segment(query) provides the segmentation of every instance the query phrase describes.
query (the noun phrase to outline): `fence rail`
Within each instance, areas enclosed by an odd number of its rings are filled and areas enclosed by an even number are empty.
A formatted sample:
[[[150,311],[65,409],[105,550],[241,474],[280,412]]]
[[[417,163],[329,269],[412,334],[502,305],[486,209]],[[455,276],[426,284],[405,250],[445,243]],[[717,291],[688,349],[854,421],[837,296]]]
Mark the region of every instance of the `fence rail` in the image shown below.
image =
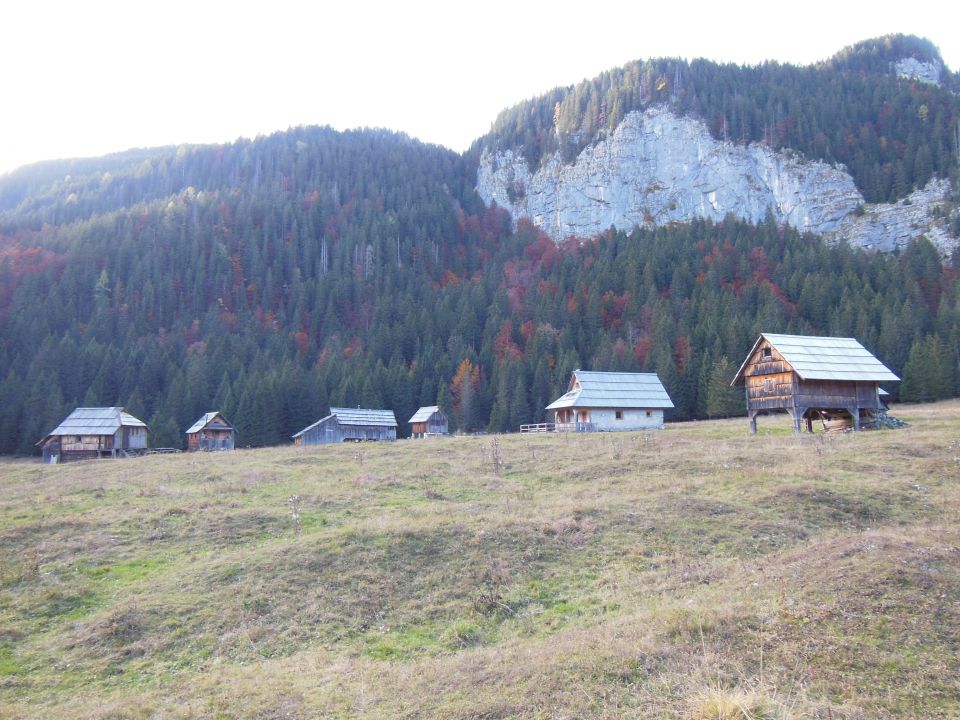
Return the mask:
[[[593,423],[575,422],[571,423],[548,423],[522,424],[520,427],[520,433],[538,433],[561,432],[592,432],[596,429]]]
[[[541,433],[554,432],[556,429],[555,423],[537,423],[533,424],[522,424],[520,427],[520,433]]]

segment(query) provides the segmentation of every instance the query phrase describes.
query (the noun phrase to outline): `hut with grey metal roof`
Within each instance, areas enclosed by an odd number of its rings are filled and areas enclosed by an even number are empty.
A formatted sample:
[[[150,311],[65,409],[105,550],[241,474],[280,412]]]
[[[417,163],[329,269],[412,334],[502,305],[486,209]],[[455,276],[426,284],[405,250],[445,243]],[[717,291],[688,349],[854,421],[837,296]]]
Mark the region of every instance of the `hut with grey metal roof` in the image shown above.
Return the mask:
[[[235,445],[235,431],[232,426],[219,411],[204,413],[186,432],[189,451],[233,450]]]
[[[299,445],[312,445],[371,440],[396,440],[397,423],[392,410],[330,407],[330,414],[303,429],[293,436],[294,444]]]
[[[880,397],[879,383],[900,379],[853,338],[804,336],[764,333],[759,337],[731,384],[744,384],[751,432],[756,432],[758,414],[767,411],[787,411],[793,420],[795,431],[800,432],[803,421],[811,432],[814,417],[820,417],[826,425],[835,423],[839,414],[847,417],[851,428],[858,431],[864,422],[872,423],[883,406]]]
[[[77,408],[37,444],[42,450],[44,462],[50,464],[76,460],[123,456],[137,453],[147,448],[147,427],[145,423],[124,411],[123,407],[101,407],[97,408]]]
[[[445,413],[437,406],[423,406],[409,420],[411,427],[411,438],[417,438],[445,435],[449,434],[449,421]]]
[[[573,371],[567,393],[546,407],[555,412],[555,430],[560,431],[605,431],[651,429],[663,428],[664,410],[675,407],[656,373],[594,372],[579,370]]]

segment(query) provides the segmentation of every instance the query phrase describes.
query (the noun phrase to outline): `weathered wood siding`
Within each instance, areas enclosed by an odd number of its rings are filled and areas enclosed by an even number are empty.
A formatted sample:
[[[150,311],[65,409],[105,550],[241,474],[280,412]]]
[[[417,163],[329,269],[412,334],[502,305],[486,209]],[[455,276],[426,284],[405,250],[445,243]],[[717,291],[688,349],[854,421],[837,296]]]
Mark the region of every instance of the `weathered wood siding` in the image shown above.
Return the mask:
[[[99,458],[103,453],[109,453],[113,445],[113,435],[89,435],[75,436],[65,435],[52,437],[45,443],[42,449],[44,462],[50,464]]]
[[[438,411],[432,414],[427,421],[411,423],[411,434],[413,438],[422,437],[427,434],[440,435],[445,435],[449,433],[449,429],[448,420],[444,413]]]
[[[231,430],[217,430],[203,429],[194,433],[188,434],[188,450],[195,451],[234,450],[234,432]]]
[[[783,357],[765,340],[756,349],[744,371],[747,403],[748,410],[760,410],[793,407],[797,389],[797,377]]]
[[[119,447],[126,449],[147,449],[147,432],[146,428],[140,427],[122,427],[120,432],[123,433],[122,443]]]
[[[340,424],[335,417],[331,417],[311,428],[295,439],[295,445],[313,445],[339,443],[346,441],[381,440],[396,440],[396,428],[383,426]]]
[[[396,428],[385,426],[363,425],[353,425],[339,424],[342,436],[342,441],[360,440],[381,441],[396,440]]]
[[[779,409],[844,409],[848,408],[879,409],[878,383],[831,380],[802,380],[792,369],[786,361],[765,339],[756,349],[744,370],[746,397],[748,411]]]

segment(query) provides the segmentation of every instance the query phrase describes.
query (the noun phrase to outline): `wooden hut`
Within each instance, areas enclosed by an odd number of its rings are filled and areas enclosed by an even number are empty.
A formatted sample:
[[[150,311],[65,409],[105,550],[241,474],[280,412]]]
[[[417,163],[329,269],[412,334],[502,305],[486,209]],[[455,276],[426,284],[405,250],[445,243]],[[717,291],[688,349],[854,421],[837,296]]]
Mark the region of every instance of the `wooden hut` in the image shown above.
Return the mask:
[[[44,462],[50,464],[77,460],[107,457],[127,456],[146,449],[148,428],[145,423],[124,411],[123,407],[102,407],[98,408],[77,408],[37,444],[42,450]]]
[[[188,451],[234,450],[235,444],[235,430],[219,411],[204,413],[186,432],[188,444]]]
[[[426,406],[420,408],[408,421],[411,425],[411,438],[422,438],[432,436],[447,435],[449,431],[448,417],[445,414],[438,406]]]
[[[578,370],[573,371],[567,393],[546,407],[555,412],[555,430],[560,431],[606,431],[652,429],[662,429],[664,420],[664,410],[675,407],[656,373],[593,372]]]
[[[339,408],[331,407],[329,415],[304,428],[293,436],[296,445],[312,445],[371,440],[396,440],[397,423],[392,410]]]
[[[838,415],[846,416],[849,427],[859,430],[863,421],[872,421],[883,406],[880,395],[879,382],[900,380],[854,338],[802,336],[763,333],[759,337],[731,384],[744,383],[751,432],[756,432],[758,412],[786,410],[793,420],[795,431],[800,433],[802,421],[806,421],[807,431],[812,431],[812,419],[817,416],[832,426],[836,424]]]

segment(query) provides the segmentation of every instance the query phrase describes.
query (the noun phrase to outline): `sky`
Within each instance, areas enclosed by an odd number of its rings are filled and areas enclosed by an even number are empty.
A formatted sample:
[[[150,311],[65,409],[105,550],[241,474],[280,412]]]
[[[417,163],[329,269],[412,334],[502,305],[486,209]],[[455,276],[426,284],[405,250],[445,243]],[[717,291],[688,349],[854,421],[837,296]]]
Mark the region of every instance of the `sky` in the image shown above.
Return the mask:
[[[949,69],[960,70],[960,5],[950,0],[803,2],[620,2],[491,0],[474,2],[340,0],[335,7],[326,2],[182,0],[70,0],[7,0],[0,11],[0,174],[40,160],[95,156],[137,147],[230,142],[303,125],[330,125],[335,128],[384,127],[460,151],[486,132],[500,110],[559,86],[570,85],[635,59],[668,56],[750,64],[771,60],[801,64],[815,63],[860,40],[896,32],[926,37],[937,45]]]

